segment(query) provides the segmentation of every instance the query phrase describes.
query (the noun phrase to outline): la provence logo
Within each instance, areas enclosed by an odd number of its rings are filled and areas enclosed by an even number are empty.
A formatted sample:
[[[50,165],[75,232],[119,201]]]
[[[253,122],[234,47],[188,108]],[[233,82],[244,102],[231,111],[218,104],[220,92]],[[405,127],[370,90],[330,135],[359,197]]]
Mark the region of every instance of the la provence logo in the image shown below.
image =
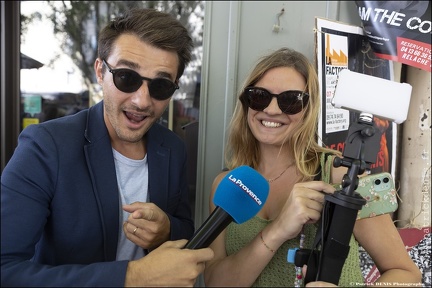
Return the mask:
[[[257,204],[261,206],[262,204],[262,202],[257,195],[244,184],[241,180],[236,178],[231,174],[228,179],[238,186],[250,196]]]

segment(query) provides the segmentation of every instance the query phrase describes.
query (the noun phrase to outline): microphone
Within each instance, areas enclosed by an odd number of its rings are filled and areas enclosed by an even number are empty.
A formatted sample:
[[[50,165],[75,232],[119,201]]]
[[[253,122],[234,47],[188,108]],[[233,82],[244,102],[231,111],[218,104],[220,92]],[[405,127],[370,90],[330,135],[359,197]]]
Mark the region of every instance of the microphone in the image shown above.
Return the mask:
[[[250,219],[260,211],[268,197],[269,189],[269,185],[266,179],[254,169],[248,166],[243,165],[236,168],[231,171],[222,179],[215,192],[213,202],[216,208],[207,219],[195,233],[184,248],[191,249],[207,248],[225,228],[233,221],[238,224],[240,224]]]

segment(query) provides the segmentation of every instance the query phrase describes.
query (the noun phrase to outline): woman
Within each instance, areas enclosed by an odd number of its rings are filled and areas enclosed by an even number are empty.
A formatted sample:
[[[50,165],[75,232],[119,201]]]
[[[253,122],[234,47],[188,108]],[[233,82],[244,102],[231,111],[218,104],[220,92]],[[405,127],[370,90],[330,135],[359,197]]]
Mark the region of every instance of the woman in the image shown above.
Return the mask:
[[[317,126],[320,107],[319,85],[315,69],[305,56],[300,53],[287,48],[282,48],[262,58],[247,79],[240,93],[231,123],[226,158],[227,169],[233,169],[241,165],[249,165],[266,178],[270,185],[269,196],[264,206],[255,217],[242,224],[231,223],[210,246],[215,251],[215,257],[207,263],[204,275],[206,286],[281,286],[288,287],[301,285],[301,268],[286,262],[288,249],[299,247],[311,248],[316,232],[316,223],[320,218],[325,195],[333,193],[335,189],[328,183],[340,183],[343,175],[347,172],[346,168],[327,166],[329,170],[321,169],[323,157],[327,153],[341,155],[337,152],[321,147],[317,142]],[[382,276],[377,280],[388,283],[399,282],[419,283],[421,279],[420,271],[411,260],[389,214],[367,219],[357,220],[350,243],[351,248],[340,278],[339,286],[357,286],[363,282],[358,255],[358,243],[364,247],[374,260]],[[227,172],[222,172],[214,180],[210,200],[210,213],[215,207],[212,201],[216,188]]]

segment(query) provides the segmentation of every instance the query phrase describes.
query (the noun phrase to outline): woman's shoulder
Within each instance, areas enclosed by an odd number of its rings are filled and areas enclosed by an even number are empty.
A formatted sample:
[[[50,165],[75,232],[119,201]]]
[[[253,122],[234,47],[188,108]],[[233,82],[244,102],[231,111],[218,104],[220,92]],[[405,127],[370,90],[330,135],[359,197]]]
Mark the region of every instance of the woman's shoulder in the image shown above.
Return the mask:
[[[230,170],[226,168],[224,168],[220,173],[216,175],[216,178],[215,176],[213,183],[213,187],[215,184],[217,188],[217,186],[221,181],[231,170]]]
[[[216,175],[213,181],[212,185],[211,194],[211,198],[212,198],[217,188],[224,177],[228,174],[230,170],[226,168],[225,168],[219,172],[220,173]]]

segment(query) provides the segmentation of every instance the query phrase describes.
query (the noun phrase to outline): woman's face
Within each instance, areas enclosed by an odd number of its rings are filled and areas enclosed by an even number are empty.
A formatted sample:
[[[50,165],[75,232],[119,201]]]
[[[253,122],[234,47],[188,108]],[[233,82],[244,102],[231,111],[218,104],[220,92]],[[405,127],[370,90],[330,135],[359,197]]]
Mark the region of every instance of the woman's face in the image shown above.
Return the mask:
[[[262,111],[256,111],[248,107],[248,124],[255,138],[262,144],[274,145],[281,146],[286,140],[287,136],[299,123],[303,116],[304,110],[294,115],[289,115],[282,112],[278,105],[276,96],[275,98],[274,96],[269,105]],[[288,90],[297,90],[304,91],[306,86],[306,81],[301,74],[297,72],[294,68],[288,67],[278,67],[267,71],[264,75],[255,85],[255,87],[261,87],[276,95]]]

